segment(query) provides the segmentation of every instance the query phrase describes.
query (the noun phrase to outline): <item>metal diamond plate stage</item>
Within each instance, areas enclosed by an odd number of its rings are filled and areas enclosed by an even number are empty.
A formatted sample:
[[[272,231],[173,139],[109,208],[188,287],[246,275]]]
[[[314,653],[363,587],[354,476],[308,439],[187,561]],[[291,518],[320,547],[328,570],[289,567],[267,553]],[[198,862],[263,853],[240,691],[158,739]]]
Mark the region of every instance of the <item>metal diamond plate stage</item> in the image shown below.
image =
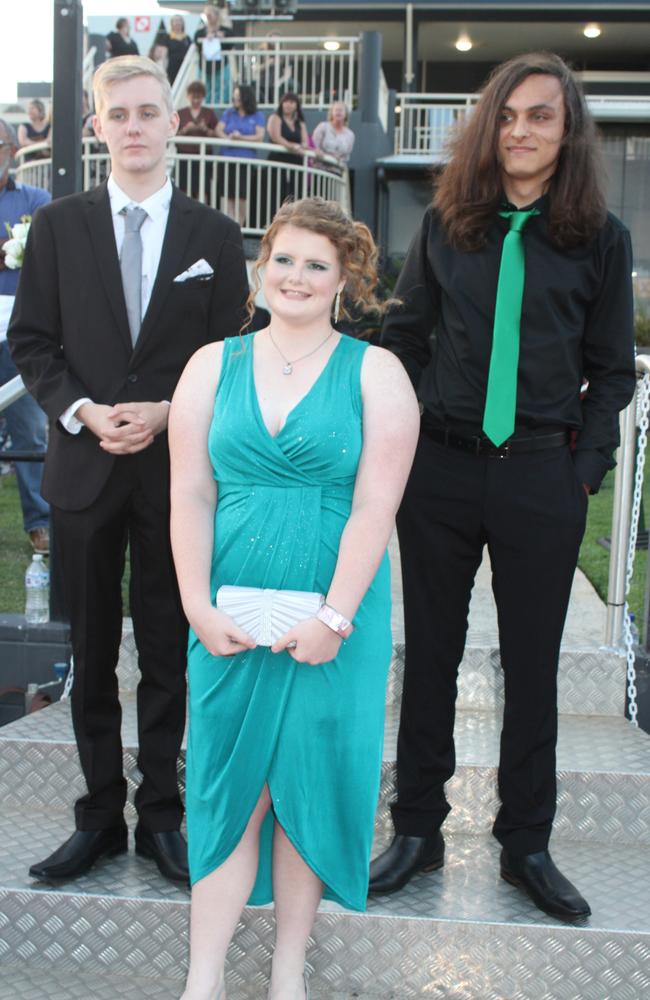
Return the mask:
[[[589,900],[594,915],[580,924],[569,927],[544,915],[498,875],[498,846],[489,833],[495,810],[502,684],[489,564],[482,564],[472,599],[468,645],[461,672],[456,732],[458,767],[447,791],[454,808],[445,826],[448,856],[443,871],[417,877],[398,895],[370,899],[366,914],[353,914],[326,902],[318,914],[309,955],[313,1000],[646,1000],[650,995],[650,738],[622,719],[624,662],[616,652],[599,648],[604,609],[580,574],[576,578],[560,668],[559,696],[561,713],[558,752],[558,813],[551,848],[555,859]],[[179,1000],[186,966],[189,891],[164,881],[153,864],[130,853],[98,864],[89,874],[67,885],[45,886],[28,877],[28,865],[43,858],[72,831],[71,802],[83,790],[67,703],[61,703],[0,730],[0,1000]],[[229,953],[228,1000],[265,999],[273,936],[273,908],[247,908]],[[404,653],[398,557],[393,543],[395,655],[389,679],[383,771],[375,834],[375,852],[391,837],[389,804],[394,794],[395,753]],[[119,670],[123,704],[124,758],[131,800],[137,779],[135,700],[137,657],[129,622],[125,623]],[[179,779],[184,785],[184,754],[179,764]],[[134,825],[132,805],[126,817]]]

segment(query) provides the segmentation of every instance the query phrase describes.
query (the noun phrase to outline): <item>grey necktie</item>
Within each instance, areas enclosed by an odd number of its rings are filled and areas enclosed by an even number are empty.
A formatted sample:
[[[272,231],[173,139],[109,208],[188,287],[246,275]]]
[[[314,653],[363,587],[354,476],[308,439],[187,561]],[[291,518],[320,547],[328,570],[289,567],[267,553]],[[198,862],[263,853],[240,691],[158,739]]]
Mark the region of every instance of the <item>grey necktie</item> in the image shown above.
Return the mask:
[[[121,213],[124,217],[125,223],[124,237],[120,257],[120,265],[123,288],[132,343],[134,347],[139,335],[142,317],[141,291],[142,287],[142,240],[140,230],[147,216],[146,211],[139,207],[122,208]]]

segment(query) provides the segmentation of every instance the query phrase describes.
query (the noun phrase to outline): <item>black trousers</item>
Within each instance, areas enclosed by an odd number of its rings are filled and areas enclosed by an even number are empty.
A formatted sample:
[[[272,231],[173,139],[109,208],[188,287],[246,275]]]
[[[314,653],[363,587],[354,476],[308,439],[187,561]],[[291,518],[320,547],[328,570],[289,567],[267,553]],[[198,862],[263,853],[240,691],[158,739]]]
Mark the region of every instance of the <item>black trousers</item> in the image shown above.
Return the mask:
[[[128,790],[123,774],[120,707],[116,672],[122,628],[121,582],[128,540],[131,564],[130,602],[141,677],[137,691],[139,750],[137,763],[143,777],[134,799],[140,820],[154,832],[178,829],[183,813],[177,782],[177,762],[185,723],[187,624],[182,611],[172,560],[169,533],[169,482],[154,482],[140,455],[119,457],[104,490],[90,508],[72,512],[53,507],[54,533],[70,618],[75,675],[71,698],[73,723],[81,764],[88,791],[75,805],[76,826],[82,830],[102,829],[120,822]]]
[[[505,704],[498,775],[501,804],[492,832],[514,854],[532,853],[547,848],[556,805],[555,752],[557,733],[556,681],[561,638],[586,515],[587,497],[576,477],[568,446],[516,455],[506,459],[475,456],[437,444],[422,433],[397,521],[403,573],[406,654],[404,690],[398,741],[397,798],[392,810],[396,831],[405,835],[426,836],[439,827],[450,810],[443,787],[455,770],[454,728],[457,675],[465,644],[469,602],[473,583],[486,543],[491,557],[505,692]]]

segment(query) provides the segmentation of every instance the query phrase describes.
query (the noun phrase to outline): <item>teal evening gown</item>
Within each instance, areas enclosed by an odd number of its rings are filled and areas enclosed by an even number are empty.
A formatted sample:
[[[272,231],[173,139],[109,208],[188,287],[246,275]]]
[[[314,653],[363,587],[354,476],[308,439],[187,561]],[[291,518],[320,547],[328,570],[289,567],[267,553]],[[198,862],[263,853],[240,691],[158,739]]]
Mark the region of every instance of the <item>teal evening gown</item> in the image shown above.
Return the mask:
[[[391,656],[389,563],[386,553],[354,619],[355,630],[332,662],[316,666],[296,663],[288,653],[273,654],[264,646],[229,657],[213,657],[190,632],[188,663],[190,697],[186,800],[191,884],[221,866],[237,845],[266,783],[273,803],[262,827],[257,878],[249,903],[262,904],[272,901],[272,848],[274,816],[306,863],[324,883],[324,896],[358,912],[365,909],[370,855],[381,768],[386,678]],[[361,364],[367,344],[343,335],[319,378],[289,415],[283,429],[272,438],[261,416],[253,376],[253,337],[226,338],[208,445],[218,492],[211,574],[212,599],[222,584],[327,592],[334,572],[341,535],[349,516],[362,442]]]

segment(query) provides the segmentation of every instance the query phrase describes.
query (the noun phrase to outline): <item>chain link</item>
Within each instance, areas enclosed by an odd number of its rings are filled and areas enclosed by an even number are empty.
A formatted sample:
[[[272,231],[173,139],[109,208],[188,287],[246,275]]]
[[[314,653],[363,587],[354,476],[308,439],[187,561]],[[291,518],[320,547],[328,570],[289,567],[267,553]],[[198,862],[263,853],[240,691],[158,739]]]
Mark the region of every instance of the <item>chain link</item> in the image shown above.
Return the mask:
[[[66,679],[63,691],[60,700],[65,700],[69,698],[74,682],[74,658],[72,655],[70,661],[70,667]]]
[[[644,480],[644,472],[648,431],[650,423],[650,374],[646,373],[637,384],[636,399],[636,423],[639,430],[637,457],[635,473],[629,542],[626,570],[625,592],[626,598],[629,593],[634,567]],[[630,721],[638,728],[637,711],[638,713],[637,698],[634,638],[632,632],[632,625],[627,598],[625,604],[623,627],[623,639],[627,664],[627,683],[628,709]]]

